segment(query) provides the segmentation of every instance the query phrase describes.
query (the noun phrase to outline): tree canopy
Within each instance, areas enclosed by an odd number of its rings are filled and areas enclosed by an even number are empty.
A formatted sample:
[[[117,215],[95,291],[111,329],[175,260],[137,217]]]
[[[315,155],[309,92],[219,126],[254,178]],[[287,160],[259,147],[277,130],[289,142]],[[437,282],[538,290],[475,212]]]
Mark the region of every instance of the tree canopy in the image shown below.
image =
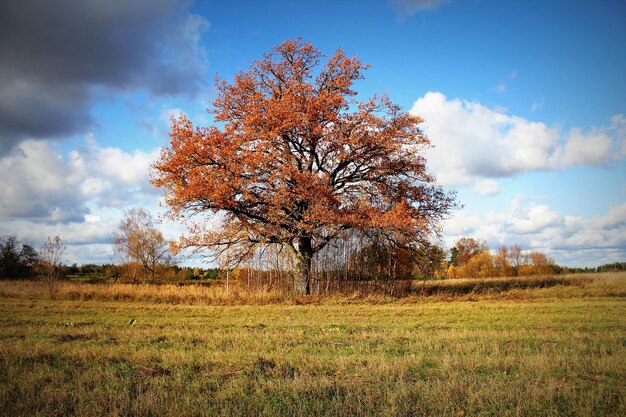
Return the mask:
[[[236,75],[232,83],[216,79],[217,97],[208,111],[214,115],[215,124],[207,127],[196,127],[184,116],[172,121],[171,142],[154,165],[155,173],[152,183],[163,189],[172,218],[186,219],[203,214],[221,214],[222,222],[219,228],[211,228],[199,220],[188,224],[189,232],[179,241],[179,247],[209,248],[216,253],[227,249],[245,257],[263,245],[278,244],[288,249],[297,261],[296,293],[310,292],[309,275],[312,257],[345,230],[354,229],[380,236],[399,245],[413,247],[425,244],[454,205],[454,196],[443,191],[428,171],[423,152],[430,144],[419,128],[420,118],[403,111],[384,95],[357,102],[353,83],[361,78],[368,66],[339,50],[327,58],[310,44],[297,39],[278,45],[253,64],[249,70]]]
[[[20,241],[16,235],[10,235],[6,236],[0,236],[0,278],[23,278],[31,276],[39,259],[39,255],[30,242],[26,241]]]
[[[169,252],[169,244],[164,238],[161,232],[156,228],[151,214],[146,210],[142,208],[133,208],[126,211],[119,225],[118,231],[114,234],[114,243],[118,252],[141,265],[144,271],[144,281],[149,272],[153,282],[155,277],[155,267],[160,263],[166,263],[170,262]],[[133,272],[133,281],[137,278]]]

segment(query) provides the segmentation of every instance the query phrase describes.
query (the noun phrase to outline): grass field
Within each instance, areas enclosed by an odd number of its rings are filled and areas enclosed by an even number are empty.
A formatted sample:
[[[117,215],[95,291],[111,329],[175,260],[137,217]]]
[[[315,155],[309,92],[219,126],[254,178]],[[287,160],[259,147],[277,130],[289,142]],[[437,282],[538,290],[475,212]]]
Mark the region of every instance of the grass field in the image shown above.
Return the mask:
[[[264,294],[257,297],[240,293],[235,301],[213,289],[178,288],[184,296],[175,297],[176,288],[71,284],[62,285],[53,299],[35,283],[0,282],[0,412],[4,415],[124,415],[285,416],[308,415],[343,416],[477,416],[626,416],[626,274],[607,274],[555,285],[487,287],[484,279],[476,291],[429,291],[403,298],[342,296],[304,300]],[[466,287],[460,283],[430,284]]]

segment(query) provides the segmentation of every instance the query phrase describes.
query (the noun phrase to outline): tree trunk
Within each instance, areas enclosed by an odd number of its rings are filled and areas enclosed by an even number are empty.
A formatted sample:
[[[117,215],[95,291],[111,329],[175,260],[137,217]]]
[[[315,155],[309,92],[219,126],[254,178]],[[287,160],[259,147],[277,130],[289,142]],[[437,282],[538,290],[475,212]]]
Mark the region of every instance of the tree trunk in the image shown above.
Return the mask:
[[[313,254],[311,237],[305,237],[300,239],[298,247],[298,253],[296,269],[296,274],[294,284],[294,290],[297,295],[310,295],[311,293],[310,276]]]

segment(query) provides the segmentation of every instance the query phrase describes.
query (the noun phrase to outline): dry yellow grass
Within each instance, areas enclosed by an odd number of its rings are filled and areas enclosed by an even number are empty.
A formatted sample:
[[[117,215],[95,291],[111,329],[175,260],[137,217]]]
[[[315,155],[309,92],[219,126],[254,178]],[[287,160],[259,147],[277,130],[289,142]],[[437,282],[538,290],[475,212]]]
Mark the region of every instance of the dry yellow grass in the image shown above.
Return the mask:
[[[394,283],[359,283],[347,286],[340,293],[308,297],[295,297],[279,290],[254,289],[248,290],[232,283],[228,292],[222,283],[217,282],[212,285],[182,285],[168,284],[162,285],[140,284],[93,284],[77,282],[60,282],[56,288],[53,298],[72,300],[140,301],[156,303],[226,305],[287,303],[292,304],[328,302],[349,302],[364,301],[372,303],[389,302],[396,300],[411,301],[425,299],[434,301],[500,299],[596,296],[626,296],[626,273],[602,273],[598,274],[580,274],[556,276],[522,277],[476,279],[458,279],[439,281],[406,281]],[[39,281],[0,281],[0,297],[17,298],[45,298],[47,289]]]

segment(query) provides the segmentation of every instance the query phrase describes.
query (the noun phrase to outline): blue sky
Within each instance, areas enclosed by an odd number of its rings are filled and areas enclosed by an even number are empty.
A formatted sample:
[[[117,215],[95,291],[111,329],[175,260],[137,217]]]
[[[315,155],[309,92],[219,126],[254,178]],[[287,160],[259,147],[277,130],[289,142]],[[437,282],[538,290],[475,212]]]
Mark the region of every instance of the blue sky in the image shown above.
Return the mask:
[[[526,250],[543,250],[562,264],[587,267],[626,259],[626,24],[626,6],[620,1],[386,0],[349,2],[329,1],[200,1],[146,0],[98,2],[86,1],[79,8],[64,0],[56,2],[35,1],[29,8],[14,0],[0,5],[0,50],[3,56],[0,73],[0,234],[15,233],[38,244],[56,232],[68,242],[68,262],[107,262],[113,259],[110,241],[125,208],[142,206],[159,213],[160,194],[148,184],[148,166],[167,142],[168,116],[184,113],[199,125],[212,122],[205,110],[213,96],[213,76],[229,79],[283,40],[301,37],[329,55],[338,47],[372,65],[357,86],[360,98],[387,92],[394,102],[426,119],[423,128],[435,147],[428,154],[431,168],[445,187],[456,190],[463,206],[445,226],[441,242],[449,248],[461,235],[485,239],[491,248],[518,243]],[[182,225],[162,224],[166,236],[174,238],[183,231]]]

